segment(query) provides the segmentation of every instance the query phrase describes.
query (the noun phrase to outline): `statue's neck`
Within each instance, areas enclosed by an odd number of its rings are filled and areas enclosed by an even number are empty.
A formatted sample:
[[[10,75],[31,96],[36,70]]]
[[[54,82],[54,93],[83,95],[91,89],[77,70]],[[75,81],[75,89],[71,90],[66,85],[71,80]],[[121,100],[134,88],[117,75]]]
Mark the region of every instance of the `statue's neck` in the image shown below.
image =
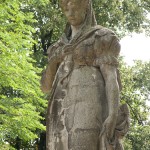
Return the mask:
[[[82,26],[83,25],[76,26],[72,26],[71,24],[72,35],[71,33],[71,38],[73,38],[80,30]]]

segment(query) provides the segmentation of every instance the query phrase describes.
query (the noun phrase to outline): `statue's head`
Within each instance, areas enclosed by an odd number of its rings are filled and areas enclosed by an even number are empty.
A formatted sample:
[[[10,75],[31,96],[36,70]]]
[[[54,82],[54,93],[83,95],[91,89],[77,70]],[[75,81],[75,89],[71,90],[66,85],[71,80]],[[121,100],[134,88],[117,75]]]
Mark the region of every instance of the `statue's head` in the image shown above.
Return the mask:
[[[86,16],[87,8],[88,10],[89,2],[91,0],[60,0],[60,5],[62,9],[62,10],[66,17],[69,23],[73,26],[77,26],[81,25],[84,21]]]

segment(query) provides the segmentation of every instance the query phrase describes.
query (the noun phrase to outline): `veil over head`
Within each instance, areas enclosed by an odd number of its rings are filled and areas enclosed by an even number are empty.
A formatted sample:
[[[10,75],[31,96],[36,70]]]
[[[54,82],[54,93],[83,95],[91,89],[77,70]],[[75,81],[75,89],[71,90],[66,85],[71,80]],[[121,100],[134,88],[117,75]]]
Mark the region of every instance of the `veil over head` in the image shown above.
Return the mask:
[[[84,7],[82,8],[87,10],[86,11],[85,19],[81,27],[79,32],[78,33],[74,38],[76,38],[80,33],[80,35],[87,31],[88,29],[92,27],[97,25],[97,21],[96,21],[92,5],[92,0],[87,0],[87,7]],[[70,36],[72,31],[71,30],[71,26],[69,22],[67,22],[66,26],[65,31],[64,31],[67,38],[71,37]],[[72,1],[70,0],[63,0],[66,1]],[[79,4],[81,3],[76,3],[76,5]],[[80,0],[83,1],[85,2],[85,0]],[[85,4],[84,2],[83,4]]]

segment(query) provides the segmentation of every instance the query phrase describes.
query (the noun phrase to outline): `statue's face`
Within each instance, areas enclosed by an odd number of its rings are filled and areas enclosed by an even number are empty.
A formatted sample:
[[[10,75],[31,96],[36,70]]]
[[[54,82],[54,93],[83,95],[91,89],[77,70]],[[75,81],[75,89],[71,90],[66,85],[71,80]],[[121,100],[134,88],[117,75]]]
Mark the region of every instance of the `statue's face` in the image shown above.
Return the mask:
[[[62,4],[64,5],[61,5],[62,9],[64,13],[67,18],[68,22],[73,26],[77,26],[81,25],[84,21],[85,19],[86,11],[85,2],[83,7],[81,1],[78,1],[78,0],[74,2],[73,0],[69,0],[66,2]]]

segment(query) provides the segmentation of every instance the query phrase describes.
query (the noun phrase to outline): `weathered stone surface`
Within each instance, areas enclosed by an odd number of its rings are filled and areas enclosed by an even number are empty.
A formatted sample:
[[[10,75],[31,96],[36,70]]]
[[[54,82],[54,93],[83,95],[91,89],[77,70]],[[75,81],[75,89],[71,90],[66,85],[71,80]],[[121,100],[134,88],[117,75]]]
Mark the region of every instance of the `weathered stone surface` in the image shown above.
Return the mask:
[[[43,74],[41,82],[41,89],[45,92],[51,92],[51,96],[48,107],[47,116],[47,150],[122,150],[123,147],[120,141],[127,132],[129,127],[129,111],[126,105],[119,106],[119,89],[121,89],[121,85],[117,68],[118,64],[118,58],[120,50],[120,44],[115,34],[110,30],[100,26],[96,25],[96,21],[93,13],[91,0],[82,1],[67,0],[61,0],[61,6],[69,22],[61,39],[48,49],[49,63]],[[83,1],[85,7],[82,7]]]

